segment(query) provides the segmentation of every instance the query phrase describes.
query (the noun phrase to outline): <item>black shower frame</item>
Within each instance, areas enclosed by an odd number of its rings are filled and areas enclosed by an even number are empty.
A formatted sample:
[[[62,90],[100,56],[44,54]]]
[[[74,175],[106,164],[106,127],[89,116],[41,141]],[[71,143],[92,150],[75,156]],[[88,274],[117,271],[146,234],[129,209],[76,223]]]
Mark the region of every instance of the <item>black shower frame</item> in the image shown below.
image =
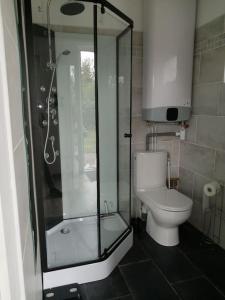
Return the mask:
[[[38,222],[40,242],[41,264],[43,272],[50,272],[63,269],[90,264],[103,261],[108,258],[117,247],[132,231],[131,222],[131,149],[132,127],[132,54],[133,32],[134,21],[106,0],[79,0],[79,2],[86,2],[93,3],[94,33],[94,48],[95,70],[95,82],[96,124],[96,145],[97,167],[97,210],[98,242],[98,259],[87,261],[81,263],[68,265],[52,268],[48,268],[47,263],[46,233],[44,214],[44,209],[42,201],[38,201],[37,205],[38,215]],[[101,253],[101,241],[100,224],[101,220],[100,205],[100,198],[99,153],[99,126],[98,103],[98,28],[97,24],[98,18],[98,8],[97,4],[101,5],[102,8],[106,8],[118,16],[128,24],[127,28],[118,35],[116,39],[116,61],[117,83],[117,122],[118,120],[118,104],[119,100],[118,81],[119,70],[118,67],[119,63],[118,50],[118,43],[120,38],[129,31],[131,32],[131,54],[130,93],[130,132],[124,134],[125,137],[130,139],[130,156],[130,160],[129,167],[130,171],[129,182],[129,222],[128,227],[110,246],[104,253]],[[32,15],[31,0],[24,0],[25,29],[27,44],[26,42],[27,50],[27,55],[29,74],[29,86],[32,87],[32,81],[34,69],[32,65],[33,59],[33,54]],[[118,124],[117,127],[117,153],[119,153],[119,147]],[[117,191],[119,188],[118,172],[117,174]],[[29,90],[30,96],[32,98],[31,90]],[[119,205],[117,210],[119,213]],[[20,3],[21,0],[16,1]],[[118,196],[117,197],[117,201],[119,201]],[[117,169],[118,171],[118,164]]]

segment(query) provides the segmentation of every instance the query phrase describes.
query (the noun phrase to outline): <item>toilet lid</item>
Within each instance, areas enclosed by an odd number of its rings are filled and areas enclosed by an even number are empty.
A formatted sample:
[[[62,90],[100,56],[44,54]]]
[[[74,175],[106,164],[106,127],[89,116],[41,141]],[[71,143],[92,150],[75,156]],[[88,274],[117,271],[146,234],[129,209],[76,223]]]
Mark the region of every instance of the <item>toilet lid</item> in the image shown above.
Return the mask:
[[[139,197],[147,206],[152,204],[159,208],[163,210],[172,211],[184,211],[189,210],[192,208],[193,202],[191,199],[184,195],[173,189],[169,189],[165,188],[166,189],[156,189],[147,191],[139,192]]]

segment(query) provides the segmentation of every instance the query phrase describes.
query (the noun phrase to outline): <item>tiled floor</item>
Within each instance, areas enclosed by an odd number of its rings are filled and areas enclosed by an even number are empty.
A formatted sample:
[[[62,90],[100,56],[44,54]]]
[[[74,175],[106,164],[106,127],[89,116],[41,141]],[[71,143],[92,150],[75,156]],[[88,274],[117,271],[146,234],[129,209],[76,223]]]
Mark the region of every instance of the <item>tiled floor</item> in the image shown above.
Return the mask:
[[[128,253],[109,277],[104,280],[91,283],[84,284],[80,286],[82,296],[82,300],[173,300],[177,299],[192,300],[225,300],[225,251],[215,245],[210,245],[205,242],[202,234],[188,224],[184,224],[180,229],[180,235],[181,243],[176,247],[164,247],[159,245],[152,240],[145,231],[145,224],[141,222],[136,222],[135,226],[134,241],[134,246]],[[78,299],[79,298],[63,298],[59,300]]]
[[[107,279],[93,283],[83,284],[81,287],[85,300],[171,300],[177,299],[192,300],[225,300],[225,251],[215,245],[209,245],[204,242],[204,238],[198,231],[188,224],[183,225],[180,230],[180,237],[181,241],[178,247],[163,247],[154,242],[147,234],[143,223],[135,226],[134,243],[133,247],[112,274]]]

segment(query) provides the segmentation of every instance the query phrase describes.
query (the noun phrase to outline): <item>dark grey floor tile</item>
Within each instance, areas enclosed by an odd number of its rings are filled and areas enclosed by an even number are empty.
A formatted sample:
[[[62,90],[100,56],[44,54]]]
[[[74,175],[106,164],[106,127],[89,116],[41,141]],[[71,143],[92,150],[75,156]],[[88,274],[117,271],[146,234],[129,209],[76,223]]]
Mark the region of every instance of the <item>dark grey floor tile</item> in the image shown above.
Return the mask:
[[[166,247],[158,244],[148,235],[142,242],[145,251],[150,254],[153,260],[158,266],[170,282],[180,281],[181,280],[190,279],[200,275],[201,274],[199,271],[185,256],[177,247]]]
[[[149,255],[146,255],[145,251],[144,251],[140,242],[135,238],[134,239],[134,243],[133,247],[129,250],[125,257],[123,258],[119,264],[119,265],[123,265],[131,263],[145,260],[149,259]]]
[[[215,248],[207,250],[195,252],[189,254],[189,258],[193,261],[209,279],[225,294],[225,258],[224,251],[218,247],[215,247]]]
[[[129,295],[129,292],[123,278],[122,277],[118,268],[116,268],[112,273],[110,276],[103,280],[98,281],[89,283],[83,285],[83,289],[84,287],[88,300],[104,300],[111,299],[124,296]]]
[[[148,299],[155,300],[173,300],[178,299],[177,295],[175,294],[173,290],[158,270],[153,264],[153,263],[149,261],[147,262],[141,262],[128,265],[119,267],[133,297],[137,300],[150,300]]]
[[[200,275],[201,275],[201,273],[185,256],[181,253],[174,249],[172,250],[165,252],[165,255],[163,256],[156,257],[155,260],[156,263],[167,278],[170,282],[174,282],[189,279],[194,278]]]
[[[183,252],[188,253],[196,251],[200,251],[204,249],[209,249],[214,247],[214,245],[210,245],[210,244],[206,242],[206,237],[198,230],[188,223],[185,223],[179,227],[179,234],[180,242],[178,246],[177,247],[181,249]]]
[[[184,300],[223,300],[225,299],[215,288],[208,280],[203,278],[199,278],[194,280],[188,281],[182,283],[174,284],[174,286],[178,293],[180,297]]]

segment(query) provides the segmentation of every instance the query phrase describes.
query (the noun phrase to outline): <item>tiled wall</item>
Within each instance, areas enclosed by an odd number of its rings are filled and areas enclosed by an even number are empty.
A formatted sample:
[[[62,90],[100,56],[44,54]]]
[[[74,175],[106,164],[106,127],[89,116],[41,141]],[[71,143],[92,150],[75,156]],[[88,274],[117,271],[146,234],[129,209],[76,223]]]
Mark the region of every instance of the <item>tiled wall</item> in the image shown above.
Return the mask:
[[[225,83],[225,75],[224,71],[225,63],[225,30],[224,15],[199,28],[196,33],[194,68],[193,97],[193,115],[190,121],[190,127],[187,131],[187,140],[180,145],[180,190],[194,199],[194,204],[193,213],[191,219],[192,224],[203,231],[202,221],[203,223],[202,209],[202,190],[204,184],[213,180],[218,180],[224,187],[225,179]],[[225,215],[221,208],[222,198],[220,195],[212,200],[217,206],[215,213],[215,224],[213,219],[210,229],[210,235],[214,235],[215,240],[225,247]]]
[[[142,120],[141,112],[142,106],[142,76],[143,54],[143,33],[138,32],[134,32],[133,45],[133,99],[132,122],[132,129],[133,133],[132,146],[132,153],[139,151],[145,151],[146,146],[145,144],[146,134],[150,132],[152,127]],[[158,139],[158,150],[165,150],[169,152],[171,157],[172,176],[177,177],[179,174],[179,139],[174,137],[162,137]],[[163,125],[161,124],[157,126],[157,132],[177,131],[179,128],[175,125]],[[137,210],[135,196],[133,190],[133,215],[137,214]],[[133,167],[133,154],[132,156],[132,181],[134,176]]]
[[[0,107],[0,122],[1,132],[0,136],[1,148],[0,152],[1,160],[0,178],[1,190],[0,198],[1,228],[4,232],[4,244],[6,248],[6,254],[3,263],[1,262],[2,256],[0,258],[1,271],[4,262],[6,269],[6,273],[3,279],[5,281],[9,280],[9,292],[11,294],[6,296],[6,284],[4,287],[5,290],[2,297],[3,299],[36,300],[41,299],[41,283],[40,264],[36,267],[34,258],[33,243],[33,236],[31,230],[29,200],[29,192],[24,133],[23,126],[21,90],[20,65],[16,19],[13,0],[0,2]]]

